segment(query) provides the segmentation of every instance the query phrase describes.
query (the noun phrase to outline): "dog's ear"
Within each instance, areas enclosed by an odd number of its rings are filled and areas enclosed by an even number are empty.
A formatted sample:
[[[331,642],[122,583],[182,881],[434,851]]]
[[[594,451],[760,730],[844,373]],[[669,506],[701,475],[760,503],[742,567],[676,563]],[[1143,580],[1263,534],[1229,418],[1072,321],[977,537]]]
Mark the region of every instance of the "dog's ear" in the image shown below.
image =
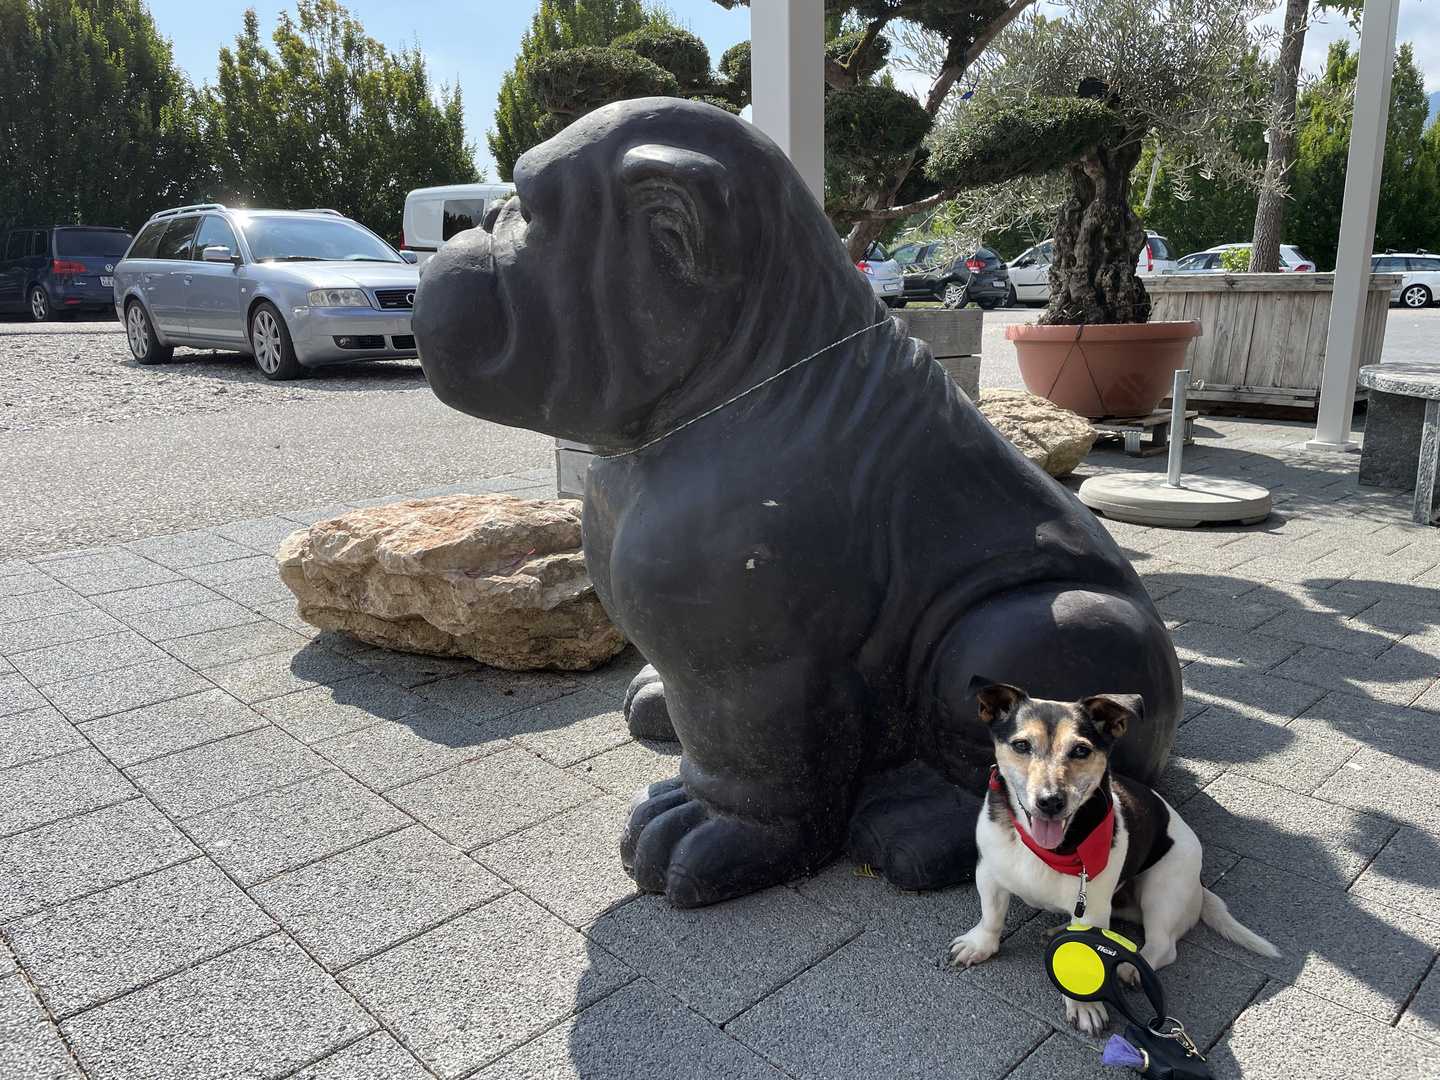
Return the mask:
[[[975,693],[980,717],[985,724],[990,725],[1011,715],[1028,697],[1023,690],[1008,684],[992,684],[983,687]]]
[[[713,263],[717,248],[725,247],[711,242],[710,231],[730,220],[732,197],[727,170],[720,162],[703,153],[664,144],[645,144],[631,148],[621,160],[620,179],[625,190],[627,211],[647,234],[650,244],[687,284],[700,284],[710,279],[718,269]]]
[[[1144,715],[1143,697],[1131,694],[1096,695],[1083,699],[1079,704],[1090,717],[1100,732],[1113,742],[1123,736],[1131,724],[1140,722]]]

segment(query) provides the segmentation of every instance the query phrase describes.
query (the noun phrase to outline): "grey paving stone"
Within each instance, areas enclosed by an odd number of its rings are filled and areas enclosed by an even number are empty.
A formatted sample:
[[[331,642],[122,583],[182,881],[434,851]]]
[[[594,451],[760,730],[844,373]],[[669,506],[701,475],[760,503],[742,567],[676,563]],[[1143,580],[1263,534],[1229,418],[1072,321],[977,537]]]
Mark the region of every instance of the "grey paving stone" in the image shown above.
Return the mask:
[[[1402,822],[1440,837],[1440,797],[1437,793],[1435,771],[1378,750],[1365,748],[1317,789],[1315,797],[1370,814],[1389,823]]]
[[[4,771],[0,788],[0,835],[10,835],[138,796],[135,788],[97,752],[89,746]]]
[[[334,503],[323,507],[285,512],[282,516],[305,525],[311,525],[341,516],[350,511],[359,508],[355,503]]]
[[[99,673],[166,658],[166,653],[139,634],[127,630],[119,633],[12,654],[9,658],[11,664],[37,686],[51,685]]]
[[[53,578],[22,559],[7,564],[10,568],[9,572],[0,573],[0,597],[10,597],[23,595],[29,593],[56,589],[59,583]]]
[[[1401,635],[1392,631],[1387,631],[1368,623],[1363,615],[1350,619],[1337,618],[1327,613],[1312,612],[1286,612],[1259,627],[1253,632],[1257,635],[1274,637],[1294,642],[1319,646],[1369,658],[1378,656],[1392,645]]]
[[[294,605],[294,596],[272,569],[269,575],[257,575],[241,578],[233,581],[216,583],[208,586],[214,591],[239,603],[253,607],[284,602]]]
[[[424,699],[375,674],[366,674],[267,700],[259,708],[264,715],[278,726],[305,742],[312,742],[374,725],[379,720],[400,720],[422,709],[434,709]]]
[[[425,683],[402,683],[415,686],[416,692],[427,699],[443,706],[465,719],[478,722],[552,702],[578,690],[582,685],[573,675],[556,673],[527,673],[505,672],[490,668],[478,670]]]
[[[268,881],[252,890],[254,897],[313,955],[331,971],[343,968],[509,891],[510,887],[460,851],[421,827],[412,826]]]
[[[78,900],[33,914],[5,928],[13,949],[55,1018],[60,1019],[274,932],[275,923],[207,860],[196,859]]]
[[[104,594],[94,598],[93,605],[119,618],[127,620],[131,617],[174,608],[191,606],[216,600],[218,595],[198,583],[183,579]]]
[[[972,883],[943,890],[908,894],[881,879],[856,875],[857,864],[843,858],[816,876],[796,886],[799,894],[854,924],[872,930],[928,959],[937,961],[947,952],[950,940],[968,931],[980,920],[980,901]],[[1003,934],[1005,939],[1040,914],[1016,898],[1009,909]]]
[[[85,738],[58,712],[46,704],[37,708],[0,717],[0,770],[31,763],[86,746]]]
[[[646,663],[644,658],[632,644],[607,663],[592,671],[584,673],[575,673],[576,679],[586,688],[619,700],[622,704],[630,684]]]
[[[172,569],[179,569],[215,562],[230,561],[252,555],[252,550],[237,542],[218,535],[210,530],[195,530],[187,532],[132,541],[123,546],[144,557]]]
[[[444,772],[391,790],[389,799],[458,846],[468,850],[517,831],[599,796],[599,790],[517,747],[462,764]]]
[[[1173,807],[1179,809],[1207,785],[1212,782],[1224,771],[1223,767],[1212,762],[1190,759],[1172,752],[1166,766],[1154,787],[1155,791]]]
[[[45,1015],[25,980],[18,978],[0,979],[0,1075],[17,1080],[78,1080],[82,1075],[71,1058],[54,1026]]]
[[[143,799],[135,799],[0,840],[0,921],[15,918],[190,859],[200,854],[193,844],[153,806]]]
[[[620,706],[614,699],[588,689],[583,689],[544,706],[532,707],[512,713],[484,725],[487,730],[506,732],[517,743],[564,769],[632,740]]]
[[[1006,1075],[1006,1080],[1112,1080],[1118,1075],[1113,1068],[1104,1065],[1102,1059],[1104,1037],[1090,1041],[1060,1032],[1055,1032],[1037,1047],[1012,1071]]]
[[[1297,989],[1272,984],[1236,1021],[1233,1027],[1206,1057],[1217,1077],[1407,1078],[1440,1078],[1440,1047]]]
[[[1216,666],[1229,667],[1252,674],[1265,671],[1298,652],[1302,645],[1297,642],[1263,636],[1258,632],[1249,633],[1196,620],[1188,622],[1171,632],[1172,641],[1180,660],[1205,660]]]
[[[590,937],[711,1021],[722,1025],[859,933],[861,928],[786,888],[778,887],[703,909],[676,910],[659,896],[642,896],[599,918],[588,931]]]
[[[86,722],[80,728],[110,760],[123,767],[266,726],[265,718],[219,689],[211,689],[204,692],[151,705]]]
[[[1407,827],[1400,829],[1351,887],[1351,892],[1440,924],[1440,841],[1435,834]]]
[[[84,596],[92,596],[172,581],[180,580],[180,574],[147,560],[141,560],[136,564],[86,573],[66,574],[56,570],[50,571],[68,587]]]
[[[49,706],[49,701],[22,676],[13,671],[9,673],[0,674],[0,716],[7,716]]]
[[[1271,941],[1283,955],[1277,959],[1259,956],[1225,940],[1202,923],[1188,939],[1240,963],[1383,1022],[1393,1023],[1416,985],[1428,969],[1440,943],[1440,929],[1432,923],[1359,896],[1312,886],[1306,879],[1246,858],[1215,885],[1213,891],[1225,900],[1232,914],[1244,925]]]
[[[308,639],[255,614],[253,620],[244,624],[208,630],[166,640],[165,649],[187,665],[199,670],[277,653],[296,653],[305,647]]]
[[[229,1076],[280,1076],[374,1029],[374,1023],[341,988],[290,941],[278,933],[67,1020],[61,1028],[92,1077],[158,1080]]]
[[[1433,605],[1405,602],[1393,599],[1384,599],[1364,610],[1364,621],[1380,629],[1392,632],[1399,636],[1434,634],[1440,627],[1440,617]]]
[[[0,653],[9,654],[116,633],[126,629],[123,623],[92,607],[0,625]]]
[[[714,1080],[721,1077],[743,1080],[779,1080],[784,1075],[740,1043],[684,1007],[646,981],[639,978],[476,1074],[477,1080],[647,1080]]]
[[[808,1078],[893,1076],[985,1080],[1004,1075],[1050,1033],[1049,1027],[1024,1015],[877,934],[866,934],[834,953],[728,1025],[727,1032],[761,1053],[790,1076]]]
[[[220,537],[231,540],[255,551],[273,557],[281,541],[300,527],[293,520],[276,515],[267,518],[253,519],[213,528],[209,531]]]
[[[168,658],[141,663],[119,670],[91,675],[46,687],[46,693],[52,702],[73,721],[77,723],[209,690],[213,687],[209,681],[174,660]]]
[[[263,616],[229,599],[218,598],[201,604],[125,617],[128,624],[141,633],[158,642],[247,624],[261,622]]]
[[[257,614],[304,637],[309,640],[318,638],[323,631],[299,618],[297,604],[293,598],[249,605]]]
[[[278,787],[328,771],[330,765],[303,745],[274,727],[265,727],[133,766],[127,770],[131,778],[166,812],[179,820]]]
[[[0,596],[0,623],[22,622],[44,617],[90,609],[90,600],[42,575],[36,575],[48,583],[47,587],[17,594]]]
[[[453,676],[487,670],[477,661],[467,658],[431,657],[379,648],[370,648],[362,654],[358,653],[353,657],[371,670],[406,688],[417,688]],[[443,705],[451,707],[448,702],[438,701]]]
[[[1192,586],[1166,596],[1157,602],[1157,608],[1164,617],[1188,621],[1197,619],[1210,624],[1229,627],[1247,632],[1281,614],[1282,609],[1276,606],[1239,601],[1222,593]]]
[[[456,717],[445,709],[422,702],[422,708],[396,720],[383,720],[368,727],[318,741],[313,744],[315,750],[348,773],[374,789],[384,791],[452,767],[462,762],[494,754],[511,746],[505,739]]]
[[[53,553],[32,558],[30,562],[57,579],[83,574],[130,568],[147,565],[149,561],[137,554],[114,544],[79,550]]]
[[[679,774],[680,748],[678,743],[671,743],[634,740],[612,750],[577,764],[572,770],[575,774],[628,801],[639,790],[654,782],[671,778]]]
[[[474,858],[526,892],[573,926],[583,928],[617,903],[638,894],[635,885],[620,863],[619,842],[629,815],[628,803],[612,797],[603,797],[548,819],[522,832],[475,850]]]
[[[340,980],[442,1078],[458,1077],[501,1056],[576,1010],[583,1008],[634,976],[624,965],[520,893],[513,892],[345,971]]]
[[[1205,711],[1187,723],[1178,731],[1171,754],[1188,762],[1201,763],[1245,774],[1307,795],[1356,753],[1362,744],[1322,726],[1296,721],[1287,726],[1267,719],[1248,716],[1217,706]]]
[[[1291,871],[1332,888],[1345,889],[1393,834],[1395,824],[1378,816],[1360,813],[1321,799],[1304,796],[1248,777],[1227,772],[1185,805],[1184,817],[1203,842],[1212,840],[1238,853]]]
[[[293,1075],[293,1080],[428,1080],[432,1075],[420,1065],[417,1060],[387,1033],[380,1030]]]
[[[1427,714],[1355,694],[1330,693],[1302,715],[1303,722],[1323,725],[1337,733],[1355,739],[1368,747],[1432,768],[1440,769],[1440,727]]]
[[[247,886],[411,824],[411,819],[378,796],[342,774],[334,771],[250,797],[188,819],[184,827],[216,862]]]
[[[211,564],[193,566],[185,570],[186,577],[210,588],[261,578],[278,580],[278,572],[273,556],[254,554],[245,557]]]
[[[1397,1026],[1401,1030],[1428,1040],[1437,1045],[1431,1054],[1440,1065],[1440,977],[1435,976],[1433,969],[1420,985],[1403,1013]]]
[[[366,673],[364,667],[333,653],[308,645],[296,653],[276,652],[204,668],[205,676],[246,703],[253,703],[321,684],[328,684]]]
[[[1307,645],[1293,657],[1274,668],[1271,674],[1317,687],[1384,699],[1393,703],[1406,704],[1416,699],[1440,677],[1440,659],[1413,649],[1403,639],[1377,658],[1362,657],[1330,649]]]
[[[1229,665],[1219,665],[1206,661],[1198,661],[1184,667],[1182,674],[1187,705],[1194,702],[1206,705],[1219,705],[1247,715],[1266,716],[1284,721],[1297,716],[1324,695],[1324,689],[1288,679],[1259,674]],[[1275,668],[1275,673],[1283,673],[1291,659]]]

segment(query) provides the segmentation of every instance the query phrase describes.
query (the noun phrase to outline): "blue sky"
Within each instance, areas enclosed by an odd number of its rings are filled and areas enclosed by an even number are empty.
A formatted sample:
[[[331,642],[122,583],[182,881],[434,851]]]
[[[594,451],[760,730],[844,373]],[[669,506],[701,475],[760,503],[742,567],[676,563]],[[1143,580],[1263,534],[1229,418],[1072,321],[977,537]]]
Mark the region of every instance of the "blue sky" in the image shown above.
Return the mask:
[[[477,161],[495,179],[494,167],[483,135],[491,125],[500,78],[513,62],[522,35],[539,0],[348,0],[347,5],[369,34],[393,48],[418,43],[435,81],[461,85],[469,134],[476,147]],[[279,11],[294,4],[270,0],[148,0],[159,30],[172,40],[177,61],[197,85],[214,79],[218,50],[235,39],[246,7],[256,7],[267,40]],[[749,14],[743,7],[729,12],[709,0],[666,0],[674,15],[705,41],[715,59],[730,45],[749,37]],[[1440,90],[1440,4],[1433,0],[1403,0],[1398,40],[1412,40],[1429,91]],[[1342,17],[1320,15],[1307,36],[1304,66],[1310,72],[1322,68],[1328,43],[1350,33]],[[1281,12],[1270,19],[1278,26]]]

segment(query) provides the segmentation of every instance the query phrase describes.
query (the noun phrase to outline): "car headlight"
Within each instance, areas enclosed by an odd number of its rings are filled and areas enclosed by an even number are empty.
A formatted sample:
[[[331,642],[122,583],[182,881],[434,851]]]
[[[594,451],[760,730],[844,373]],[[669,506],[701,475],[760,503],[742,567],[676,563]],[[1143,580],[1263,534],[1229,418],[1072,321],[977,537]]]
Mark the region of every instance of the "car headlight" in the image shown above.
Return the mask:
[[[344,289],[321,289],[308,292],[307,298],[311,307],[368,307],[372,306],[368,297],[362,289],[348,288]]]

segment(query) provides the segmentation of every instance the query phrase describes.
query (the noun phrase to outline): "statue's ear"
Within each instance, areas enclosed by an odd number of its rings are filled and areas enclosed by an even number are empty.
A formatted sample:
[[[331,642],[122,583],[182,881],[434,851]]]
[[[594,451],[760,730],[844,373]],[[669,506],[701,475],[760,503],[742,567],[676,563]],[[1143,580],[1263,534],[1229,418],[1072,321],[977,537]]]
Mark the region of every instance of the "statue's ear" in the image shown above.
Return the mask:
[[[712,233],[725,227],[732,212],[732,199],[727,171],[721,163],[703,153],[663,144],[644,144],[630,149],[621,160],[621,180],[625,194],[627,215],[646,232],[654,249],[687,283],[702,284],[719,270],[714,261],[720,246],[712,242]]]

